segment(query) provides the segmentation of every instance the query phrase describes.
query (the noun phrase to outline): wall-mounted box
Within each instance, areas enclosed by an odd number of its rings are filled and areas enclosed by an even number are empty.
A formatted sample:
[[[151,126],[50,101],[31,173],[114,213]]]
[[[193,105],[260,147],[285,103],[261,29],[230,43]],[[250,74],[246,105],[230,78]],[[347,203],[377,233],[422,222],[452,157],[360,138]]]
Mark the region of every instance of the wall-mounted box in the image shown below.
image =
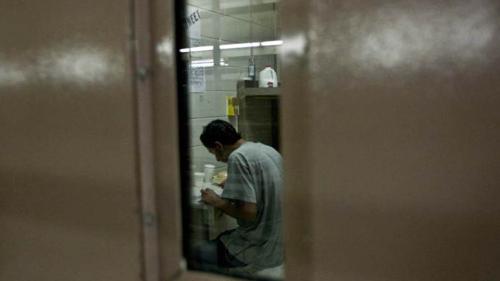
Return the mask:
[[[237,95],[239,107],[238,125],[238,129],[244,139],[251,141],[260,142],[271,146],[279,151],[280,145],[280,122],[279,118],[280,114],[280,96],[279,94],[280,88],[258,88],[258,81],[243,80],[238,82],[237,87]]]

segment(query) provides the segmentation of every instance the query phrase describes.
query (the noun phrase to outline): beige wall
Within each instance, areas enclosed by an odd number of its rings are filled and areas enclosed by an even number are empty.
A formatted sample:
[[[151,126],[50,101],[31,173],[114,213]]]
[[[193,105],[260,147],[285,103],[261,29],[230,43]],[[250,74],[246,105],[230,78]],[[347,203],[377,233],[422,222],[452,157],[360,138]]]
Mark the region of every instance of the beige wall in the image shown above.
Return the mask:
[[[130,43],[131,28],[130,1],[26,1],[4,0],[0,6],[0,133],[0,280],[140,280],[140,235],[138,211],[134,117],[134,97],[131,78]]]
[[[283,33],[286,47],[283,54],[284,81],[282,106],[284,113],[283,151],[286,165],[287,273],[291,280],[416,280],[500,280],[500,239],[500,189],[500,132],[498,128],[500,121],[500,55],[499,50],[500,30],[499,1],[294,1],[285,1],[283,9]]]

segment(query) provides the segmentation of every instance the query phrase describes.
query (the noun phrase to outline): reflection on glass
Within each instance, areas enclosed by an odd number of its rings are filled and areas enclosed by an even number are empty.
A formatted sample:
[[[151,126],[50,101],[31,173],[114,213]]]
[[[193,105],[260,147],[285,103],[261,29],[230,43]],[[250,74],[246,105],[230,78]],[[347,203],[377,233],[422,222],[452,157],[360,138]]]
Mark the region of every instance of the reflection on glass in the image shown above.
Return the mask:
[[[187,241],[184,254],[190,268],[255,278],[283,279],[282,205],[283,173],[279,139],[279,82],[280,64],[276,54],[283,42],[279,39],[278,12],[279,4],[277,0],[188,0],[186,4],[185,28],[186,42],[178,51],[184,62],[187,72],[185,97],[188,107],[188,124],[190,128],[189,148],[184,157],[188,157],[190,181],[184,183],[186,197],[184,209],[187,214],[184,232]]]

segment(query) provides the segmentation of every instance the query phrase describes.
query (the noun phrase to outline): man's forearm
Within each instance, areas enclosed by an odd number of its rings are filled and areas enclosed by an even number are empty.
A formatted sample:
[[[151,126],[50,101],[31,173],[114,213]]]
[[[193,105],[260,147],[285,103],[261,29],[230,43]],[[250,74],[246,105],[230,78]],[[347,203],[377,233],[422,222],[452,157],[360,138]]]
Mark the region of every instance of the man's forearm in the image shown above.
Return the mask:
[[[213,206],[221,210],[228,215],[234,218],[246,220],[250,221],[255,220],[256,216],[256,210],[255,212],[252,208],[248,208],[242,207],[240,204],[239,206],[234,204],[228,200],[221,198],[220,199],[215,205]]]

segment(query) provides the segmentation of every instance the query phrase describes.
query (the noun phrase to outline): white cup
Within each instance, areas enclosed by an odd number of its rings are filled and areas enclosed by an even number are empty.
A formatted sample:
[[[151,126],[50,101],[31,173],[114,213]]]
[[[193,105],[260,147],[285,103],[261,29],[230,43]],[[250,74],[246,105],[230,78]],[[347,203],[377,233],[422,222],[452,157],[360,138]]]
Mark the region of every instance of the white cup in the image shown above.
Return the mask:
[[[207,184],[212,182],[213,174],[214,176],[215,166],[211,164],[205,164],[204,167],[204,182]]]
[[[206,173],[200,172],[195,172],[194,175],[194,186],[197,187],[202,187],[203,185],[205,174]]]
[[[201,190],[204,188],[202,187],[193,187],[191,193],[192,191],[191,195],[191,198],[196,201],[202,200],[201,199]]]

